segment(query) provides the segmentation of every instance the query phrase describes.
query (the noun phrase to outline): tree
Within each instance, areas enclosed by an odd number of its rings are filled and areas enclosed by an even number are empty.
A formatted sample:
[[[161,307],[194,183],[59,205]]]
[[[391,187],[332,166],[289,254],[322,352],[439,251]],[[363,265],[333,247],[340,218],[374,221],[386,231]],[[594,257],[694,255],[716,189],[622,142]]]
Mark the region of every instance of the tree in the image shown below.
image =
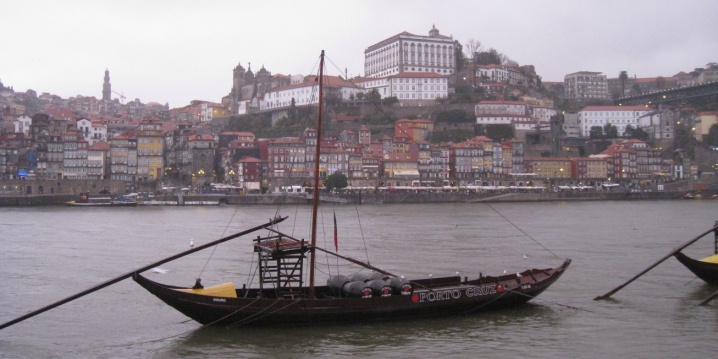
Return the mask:
[[[347,176],[340,172],[336,172],[326,178],[325,183],[326,189],[330,191],[335,188],[340,189],[344,188],[348,186],[348,181]]]
[[[703,136],[702,141],[704,143],[711,146],[718,146],[718,124],[713,124],[709,129],[709,133],[705,136]]]
[[[394,96],[389,96],[391,97],[387,97],[382,100],[382,104],[386,106],[391,106],[399,102],[398,98]]]
[[[295,99],[296,98],[292,97],[289,111],[288,112],[288,117],[289,121],[293,124],[296,123],[298,117],[297,116],[297,109]]]
[[[625,91],[626,83],[628,79],[627,71],[620,71],[619,78],[621,85],[621,97],[624,96],[625,96]]]
[[[378,91],[377,89],[373,89],[367,93],[365,97],[366,97],[366,99],[372,103],[377,104],[379,104],[380,99],[381,101],[381,96]]]
[[[631,89],[634,94],[642,94],[642,90],[639,84],[635,82]]]
[[[659,89],[664,89],[666,84],[666,80],[664,77],[660,76],[659,75],[656,79],[656,87]]]
[[[618,131],[617,127],[609,123],[608,123],[604,126],[603,130],[605,135],[605,138],[612,139],[618,138]]]
[[[497,124],[495,125],[486,125],[486,135],[494,141],[498,142],[514,138],[514,131],[513,126],[504,124]]]
[[[467,57],[471,59],[473,65],[476,65],[476,62],[478,54],[481,50],[481,42],[472,38],[473,39],[469,39],[466,45]]]
[[[436,122],[457,123],[462,123],[473,122],[477,119],[473,116],[464,110],[456,109],[454,110],[450,110],[441,112],[436,115]]]
[[[465,65],[466,60],[463,53],[463,48],[459,41],[455,41],[455,47],[454,45],[455,51],[456,67],[455,72],[459,72],[462,71]]]
[[[604,137],[603,132],[603,128],[600,126],[592,126],[589,133],[591,139],[601,139]]]
[[[498,51],[492,48],[487,51],[482,51],[478,53],[476,60],[476,64],[481,65],[491,65],[489,64],[502,65],[502,55]]]
[[[648,140],[649,136],[649,135],[646,131],[639,127],[635,129],[634,128],[632,138],[633,138],[645,141]]]

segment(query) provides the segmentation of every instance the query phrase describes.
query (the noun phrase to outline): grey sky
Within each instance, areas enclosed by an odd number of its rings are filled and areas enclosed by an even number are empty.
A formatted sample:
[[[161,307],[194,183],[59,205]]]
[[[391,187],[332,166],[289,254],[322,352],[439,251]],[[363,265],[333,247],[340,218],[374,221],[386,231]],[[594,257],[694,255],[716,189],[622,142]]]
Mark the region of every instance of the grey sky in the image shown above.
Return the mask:
[[[331,74],[338,75],[346,68],[350,76],[363,75],[363,53],[366,47],[403,31],[426,36],[433,24],[445,35],[451,35],[464,46],[471,38],[480,41],[485,49],[494,48],[522,65],[533,65],[544,81],[562,81],[565,74],[583,70],[601,72],[615,78],[622,69],[638,77],[672,76],[682,70],[688,72],[709,62],[718,62],[718,0],[651,0],[621,1],[615,0],[451,1],[443,2],[422,0],[398,1],[307,1],[60,1],[0,0],[2,19],[0,42],[0,81],[18,91],[50,92],[65,98],[78,95],[101,97],[104,71],[110,69],[112,89],[125,95],[128,101],[138,97],[144,102],[169,102],[171,107],[184,106],[194,99],[218,102],[230,91],[232,71],[238,62],[256,72],[263,65],[273,73],[308,75],[314,71],[320,51],[326,50]]]

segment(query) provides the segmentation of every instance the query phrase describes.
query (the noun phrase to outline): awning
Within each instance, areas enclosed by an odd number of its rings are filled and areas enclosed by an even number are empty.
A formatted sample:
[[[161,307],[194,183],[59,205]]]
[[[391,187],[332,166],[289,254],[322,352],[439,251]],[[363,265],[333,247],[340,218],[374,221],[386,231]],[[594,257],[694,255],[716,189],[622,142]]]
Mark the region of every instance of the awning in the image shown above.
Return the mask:
[[[417,170],[394,170],[393,173],[394,177],[400,177],[398,176],[405,177],[415,176],[418,177],[419,175],[419,171]]]

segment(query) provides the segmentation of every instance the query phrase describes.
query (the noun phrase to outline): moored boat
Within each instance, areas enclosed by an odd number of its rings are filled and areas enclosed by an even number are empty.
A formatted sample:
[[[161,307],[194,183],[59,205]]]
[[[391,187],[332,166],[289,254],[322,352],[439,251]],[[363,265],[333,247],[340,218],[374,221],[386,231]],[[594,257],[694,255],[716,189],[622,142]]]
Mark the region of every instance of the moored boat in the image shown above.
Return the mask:
[[[73,201],[66,202],[66,205],[71,206],[136,206],[139,202],[136,197],[128,196],[122,196],[117,198],[113,198],[109,196],[105,196],[93,197],[87,192],[83,192],[79,194],[77,199]]]
[[[679,251],[674,254],[675,258],[697,276],[701,279],[708,283],[718,283],[718,254],[714,255],[698,260],[690,257]]]
[[[514,307],[527,302],[541,293],[557,280],[571,263],[568,259],[560,267],[545,269],[532,269],[519,273],[492,277],[484,276],[470,280],[456,276],[405,281],[397,277],[383,276],[379,278],[391,289],[377,292],[365,281],[349,281],[338,288],[330,285],[315,287],[314,298],[308,296],[308,289],[299,287],[280,287],[261,289],[236,289],[233,283],[225,283],[217,286],[197,288],[178,287],[157,283],[138,273],[132,275],[135,281],[164,302],[203,325],[248,326],[271,325],[309,325],[392,320],[476,313],[497,309]],[[389,283],[397,279],[404,285],[393,288]],[[359,292],[353,293],[350,287],[354,283],[358,283]]]
[[[572,261],[566,258],[560,266],[542,269],[529,269],[515,273],[492,276],[481,275],[470,279],[460,275],[409,280],[364,262],[316,246],[318,195],[313,195],[310,241],[298,239],[278,230],[275,226],[287,217],[279,217],[257,228],[268,233],[253,240],[259,285],[246,284],[237,289],[233,282],[204,287],[199,278],[193,287],[183,287],[159,283],[149,279],[139,270],[132,273],[132,278],[144,288],[172,307],[201,324],[233,326],[256,325],[309,325],[366,321],[376,321],[475,313],[492,309],[509,308],[528,302],[545,290],[561,277]],[[326,286],[315,285],[315,258],[319,251],[364,268],[364,272],[347,277],[340,275],[328,276]],[[321,152],[323,77],[324,55],[323,51],[320,60],[318,82],[318,114],[316,148],[314,152],[313,193],[320,193],[320,156]],[[197,248],[199,250],[215,244],[211,243]]]

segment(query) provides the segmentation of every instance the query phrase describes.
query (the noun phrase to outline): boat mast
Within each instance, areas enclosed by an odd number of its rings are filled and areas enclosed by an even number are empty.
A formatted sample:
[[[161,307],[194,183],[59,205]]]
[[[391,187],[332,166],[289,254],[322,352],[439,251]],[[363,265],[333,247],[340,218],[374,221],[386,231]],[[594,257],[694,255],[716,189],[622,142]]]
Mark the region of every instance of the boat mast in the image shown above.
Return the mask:
[[[315,156],[314,181],[312,217],[310,248],[310,265],[309,288],[308,296],[310,300],[315,298],[315,292],[314,283],[316,243],[317,223],[317,214],[319,199],[319,179],[320,157],[322,125],[323,90],[323,77],[324,55],[324,50],[322,50],[320,55],[319,74],[318,114],[317,129]]]

